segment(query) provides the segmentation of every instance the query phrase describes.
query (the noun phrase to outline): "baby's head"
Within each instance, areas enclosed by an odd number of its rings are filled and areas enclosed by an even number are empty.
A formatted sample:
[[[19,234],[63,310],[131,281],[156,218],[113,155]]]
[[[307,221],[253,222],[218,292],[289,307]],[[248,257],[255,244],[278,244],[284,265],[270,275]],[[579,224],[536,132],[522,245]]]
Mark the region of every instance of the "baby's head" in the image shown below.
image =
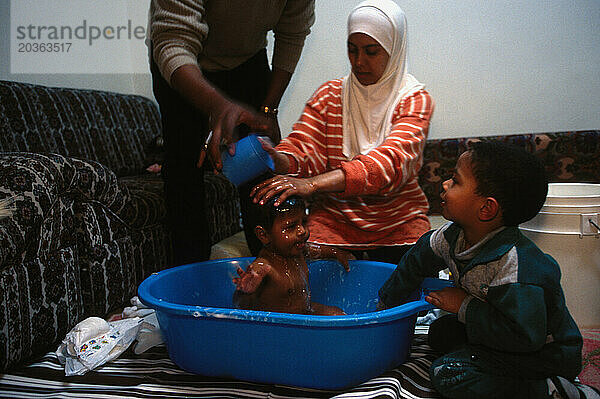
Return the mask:
[[[548,183],[544,167],[539,159],[522,148],[496,141],[479,141],[470,143],[468,152],[470,157],[472,172],[476,182],[478,194],[484,197],[492,197],[496,199],[502,211],[502,221],[505,226],[516,226],[531,219],[539,212],[545,201],[548,190]]]
[[[272,198],[263,205],[257,203],[252,205],[252,210],[257,216],[257,221],[258,225],[255,228],[255,233],[258,239],[262,242],[263,246],[268,248],[282,256],[299,256],[303,253],[304,245],[308,239],[309,235],[309,231],[306,225],[306,206],[304,200],[298,196],[290,196],[275,208],[274,203],[277,198]]]
[[[290,196],[277,207],[273,205],[278,198],[276,196],[269,199],[264,205],[260,205],[260,203],[251,203],[252,208],[251,210],[256,216],[257,223],[264,228],[270,230],[273,226],[275,221],[279,218],[289,217],[292,212],[298,210],[304,213],[306,209],[305,201],[300,196]]]

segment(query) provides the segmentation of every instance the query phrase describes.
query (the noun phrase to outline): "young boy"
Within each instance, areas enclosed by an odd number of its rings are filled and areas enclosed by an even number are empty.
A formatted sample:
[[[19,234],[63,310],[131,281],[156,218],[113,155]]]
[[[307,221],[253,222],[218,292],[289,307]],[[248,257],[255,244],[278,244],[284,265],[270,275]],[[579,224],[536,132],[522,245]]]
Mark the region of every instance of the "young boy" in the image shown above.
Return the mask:
[[[459,158],[452,178],[443,183],[442,202],[443,216],[451,221],[439,229],[426,233],[402,259],[393,274],[380,290],[380,307],[392,307],[398,305],[420,284],[424,276],[435,274],[442,269],[449,268],[456,287],[430,293],[425,300],[451,314],[436,320],[429,328],[429,342],[432,349],[446,353],[434,361],[430,369],[430,376],[435,389],[447,398],[570,398],[568,390],[578,390],[571,382],[580,372],[582,343],[581,335],[565,304],[558,264],[521,233],[516,226],[536,216],[545,201],[548,186],[543,167],[534,156],[521,149],[498,142],[474,142]]]
[[[310,234],[305,224],[306,218],[305,202],[299,197],[288,198],[278,206],[274,207],[275,197],[264,205],[253,204],[260,225],[256,226],[255,233],[263,246],[256,260],[249,265],[245,271],[238,267],[239,277],[232,279],[237,287],[234,296],[234,302],[239,308],[300,314],[341,315],[345,314],[340,308],[328,306],[311,301],[311,295],[308,282],[309,274],[305,256],[316,258],[336,258],[348,272],[348,261],[353,256],[345,251],[326,246],[321,246],[307,243]]]

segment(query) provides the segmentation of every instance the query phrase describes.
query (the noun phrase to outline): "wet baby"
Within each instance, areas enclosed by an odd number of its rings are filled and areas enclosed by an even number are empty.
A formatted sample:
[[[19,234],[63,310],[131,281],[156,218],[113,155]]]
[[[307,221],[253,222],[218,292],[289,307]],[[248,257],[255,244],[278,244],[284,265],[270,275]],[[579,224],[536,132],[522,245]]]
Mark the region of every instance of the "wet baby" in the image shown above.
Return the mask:
[[[336,258],[348,272],[348,260],[354,258],[350,253],[336,248],[308,243],[309,231],[306,225],[306,206],[301,197],[289,197],[277,207],[274,206],[275,198],[263,205],[254,204],[255,210],[259,215],[260,225],[255,227],[255,234],[264,245],[255,261],[250,264],[245,271],[241,267],[237,270],[239,277],[233,278],[236,288],[233,299],[234,304],[238,307],[244,309],[300,314],[329,315],[345,315],[340,308],[312,302],[309,284],[309,272],[305,258]]]

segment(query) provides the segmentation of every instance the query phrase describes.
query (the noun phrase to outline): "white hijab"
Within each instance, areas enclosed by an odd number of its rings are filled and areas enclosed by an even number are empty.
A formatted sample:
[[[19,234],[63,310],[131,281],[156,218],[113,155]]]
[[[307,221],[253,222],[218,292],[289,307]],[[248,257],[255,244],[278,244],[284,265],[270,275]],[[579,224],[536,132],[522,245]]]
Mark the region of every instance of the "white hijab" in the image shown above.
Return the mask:
[[[360,154],[365,154],[382,143],[391,131],[391,121],[395,108],[402,98],[424,87],[414,77],[406,72],[406,35],[407,31],[405,14],[393,0],[365,0],[352,10],[348,18],[348,36],[357,32],[366,34],[379,42],[389,55],[389,61],[379,82],[364,87],[351,72],[343,80],[342,93],[343,153],[349,160]]]

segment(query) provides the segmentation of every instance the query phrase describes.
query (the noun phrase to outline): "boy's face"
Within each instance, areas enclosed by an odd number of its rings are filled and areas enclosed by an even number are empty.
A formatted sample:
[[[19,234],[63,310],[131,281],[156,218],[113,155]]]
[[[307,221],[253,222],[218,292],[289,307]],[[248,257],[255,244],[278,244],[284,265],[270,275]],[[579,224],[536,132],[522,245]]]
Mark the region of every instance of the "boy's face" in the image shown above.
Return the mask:
[[[447,219],[455,222],[463,227],[468,227],[478,220],[478,212],[482,203],[485,201],[485,198],[476,193],[477,185],[472,169],[471,154],[467,151],[460,156],[457,162],[452,178],[444,181],[442,186],[444,191],[441,194],[442,204],[442,215]]]
[[[269,233],[271,249],[276,253],[285,257],[297,257],[303,254],[304,248],[310,234],[306,224],[306,214],[304,208],[300,209],[294,209],[281,214],[277,216]]]

